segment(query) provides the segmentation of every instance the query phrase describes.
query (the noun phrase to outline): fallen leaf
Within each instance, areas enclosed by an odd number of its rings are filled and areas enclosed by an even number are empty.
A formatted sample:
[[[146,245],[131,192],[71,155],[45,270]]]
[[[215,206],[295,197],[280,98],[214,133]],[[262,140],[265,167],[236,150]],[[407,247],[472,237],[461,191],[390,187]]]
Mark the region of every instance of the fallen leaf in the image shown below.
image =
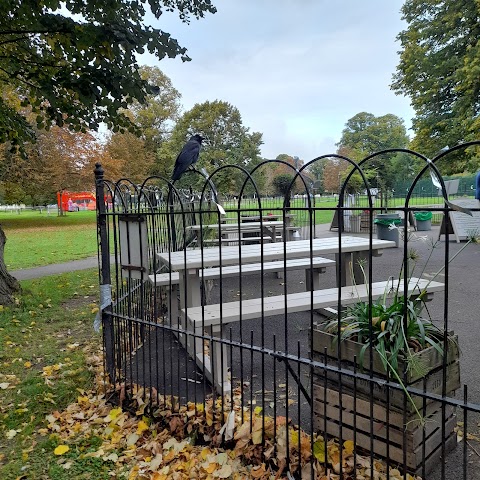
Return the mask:
[[[209,474],[211,474],[216,470],[218,465],[216,462],[211,462],[213,463],[207,463],[203,465],[203,469]]]
[[[313,453],[315,457],[320,463],[324,463],[325,461],[325,445],[324,440],[320,438],[315,441],[313,445]]]
[[[221,469],[218,470],[215,474],[216,477],[223,478],[229,478],[232,474],[232,466],[228,464],[224,464]]]
[[[343,445],[344,450],[347,455],[352,454],[354,450],[354,442],[350,440],[346,440]]]
[[[225,438],[226,441],[230,440],[233,438],[235,426],[235,413],[233,409],[228,415],[227,419],[225,423],[222,427],[219,432],[220,434],[224,434]]]
[[[136,433],[139,435],[141,435],[146,429],[147,431],[149,427],[148,427],[147,423],[142,420],[140,421],[139,421]]]
[[[135,444],[138,440],[141,437],[136,433],[131,433],[127,438],[127,446],[131,446]]]
[[[69,446],[67,445],[60,445],[55,448],[54,453],[56,455],[62,455],[70,450]]]
[[[112,453],[107,456],[104,456],[103,459],[105,461],[111,461],[115,463],[118,461],[118,455],[116,453]]]
[[[152,471],[156,471],[159,467],[161,464],[163,460],[163,456],[160,454],[158,454],[151,460],[150,465],[150,470]]]

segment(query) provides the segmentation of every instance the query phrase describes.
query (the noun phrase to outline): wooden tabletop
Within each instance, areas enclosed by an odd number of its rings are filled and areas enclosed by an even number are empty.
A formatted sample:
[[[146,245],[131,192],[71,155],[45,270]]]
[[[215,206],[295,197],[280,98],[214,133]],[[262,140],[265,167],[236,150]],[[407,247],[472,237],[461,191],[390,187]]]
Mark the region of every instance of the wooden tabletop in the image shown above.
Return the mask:
[[[197,231],[209,229],[213,229],[230,232],[250,230],[254,230],[258,231],[262,228],[283,227],[284,223],[283,221],[270,221],[266,222],[256,222],[234,223],[212,224],[187,226],[186,230]]]
[[[258,215],[241,215],[240,219],[243,221],[260,221],[261,218],[265,221],[271,221],[275,219],[280,219],[284,217],[287,218],[292,218],[296,216],[297,215],[291,214],[284,214],[281,213],[277,214],[267,214],[262,216]]]
[[[339,237],[329,237],[319,239],[247,245],[231,246],[223,246],[207,248],[158,253],[159,260],[174,270],[196,269],[224,265],[233,265],[241,263],[252,263],[264,261],[280,260],[294,258],[305,258],[311,256],[321,256],[325,254],[334,254],[339,253]],[[373,239],[371,245],[368,238],[349,236],[342,236],[341,249],[343,253],[359,252],[371,249],[376,251],[386,248],[396,247],[396,243],[392,241]]]

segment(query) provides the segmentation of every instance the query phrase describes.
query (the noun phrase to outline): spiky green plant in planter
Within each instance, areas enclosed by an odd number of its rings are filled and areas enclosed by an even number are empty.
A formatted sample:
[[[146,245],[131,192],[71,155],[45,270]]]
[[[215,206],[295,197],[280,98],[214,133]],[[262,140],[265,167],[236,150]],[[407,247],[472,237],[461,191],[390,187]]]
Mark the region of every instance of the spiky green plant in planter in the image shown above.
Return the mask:
[[[399,288],[406,274],[404,262],[401,268],[397,288],[388,287],[382,296],[371,303],[360,301],[348,307],[339,319],[330,320],[320,325],[321,330],[334,336],[334,342],[340,341],[353,340],[363,345],[359,353],[358,364],[363,366],[365,353],[370,348],[379,354],[385,372],[396,378],[411,402],[418,417],[423,420],[422,416],[410,396],[403,381],[403,368],[419,377],[428,373],[428,365],[424,364],[419,356],[415,354],[432,346],[442,357],[444,353],[445,333],[433,323],[425,304],[425,297],[430,283],[444,270],[445,266],[435,273],[423,289],[417,288],[408,296],[400,295]],[[409,282],[412,277],[420,257],[415,249],[409,249],[408,254],[409,271],[407,275]],[[477,234],[475,231],[466,243],[450,260],[451,261],[457,256],[471,243],[477,243]],[[429,255],[418,278],[421,278],[438,242],[432,242]],[[427,236],[418,236],[407,231],[409,237],[406,241],[429,241]],[[457,351],[456,337],[448,335],[447,340],[454,343]],[[360,265],[367,285],[364,263]],[[402,369],[399,365],[405,365]]]

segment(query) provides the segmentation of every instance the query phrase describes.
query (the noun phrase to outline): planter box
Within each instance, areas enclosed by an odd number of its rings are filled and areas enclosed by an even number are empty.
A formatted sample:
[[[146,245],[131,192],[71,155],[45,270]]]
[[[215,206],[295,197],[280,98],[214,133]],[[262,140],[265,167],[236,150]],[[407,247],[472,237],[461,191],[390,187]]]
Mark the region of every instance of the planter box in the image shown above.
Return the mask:
[[[337,358],[338,346],[335,335],[314,328],[312,331],[313,352],[319,361],[323,361],[326,352],[329,362],[338,362]],[[370,348],[366,349],[363,360],[363,364],[361,366],[358,361],[363,344],[352,340],[347,340],[340,343],[342,361],[346,362],[345,365],[353,367],[355,356],[357,360],[357,369],[370,372]],[[428,373],[443,367],[443,356],[433,347],[429,347],[413,355],[421,362],[428,367]],[[459,354],[458,345],[458,337],[452,333],[451,336],[452,342],[449,341],[446,364],[450,364],[458,359]],[[386,379],[386,374],[380,356],[374,350],[372,372]],[[406,382],[410,384],[422,378],[417,372],[407,372]],[[404,369],[404,362],[400,360],[399,363],[400,377],[403,378],[401,373]]]
[[[345,441],[350,440],[354,441],[355,445],[364,451],[389,459],[403,469],[405,451],[406,466],[408,471],[416,475],[422,475],[423,462],[427,473],[439,462],[442,452],[442,443],[444,443],[447,452],[454,449],[457,441],[455,432],[456,418],[453,407],[446,406],[444,419],[445,427],[445,440],[442,442],[442,410],[439,404],[431,403],[426,409],[425,415],[427,420],[425,428],[411,418],[405,427],[403,420],[403,414],[391,412],[389,408],[370,401],[366,401],[344,392],[340,395],[335,389],[325,388],[314,381],[314,429]]]
[[[370,223],[370,216],[369,212],[362,212],[361,217],[360,228],[360,232],[364,233],[368,233],[373,228],[373,232],[376,232],[376,226],[373,222],[373,227],[371,221]],[[373,221],[375,220],[376,216],[376,212],[374,212],[373,215]]]
[[[341,382],[341,390],[351,394],[355,391],[357,396],[368,400],[373,396],[376,402],[383,405],[388,405],[390,409],[399,412],[406,412],[408,416],[414,414],[414,406],[408,400],[405,405],[405,395],[394,377],[390,375],[390,382],[398,387],[386,387],[385,382],[387,377],[380,357],[377,352],[373,351],[373,368],[371,373],[369,368],[370,356],[370,348],[365,351],[363,366],[358,363],[359,354],[363,345],[350,339],[340,343],[341,349],[341,368],[350,370],[354,370],[354,360],[356,355],[357,362],[356,369],[365,375],[371,375],[373,380],[346,375],[342,375],[340,380],[338,373],[318,368],[314,370],[314,374],[324,386],[326,378],[328,388],[339,390]],[[443,358],[433,346],[415,354],[428,368],[426,377],[420,377],[417,372],[407,372],[405,381],[402,374],[400,376],[405,385],[430,393],[441,394],[443,389]],[[312,359],[333,366],[338,366],[337,349],[337,344],[331,344],[336,336],[314,329],[312,341],[313,345]],[[455,342],[450,342],[447,355],[446,390],[447,395],[460,387],[460,369],[458,359],[459,352],[456,342],[457,336],[451,335]],[[423,402],[423,397],[419,395],[412,395],[413,402],[418,409],[422,408]],[[404,367],[403,363],[399,361],[399,366],[402,372]],[[432,401],[427,400],[427,404]]]
[[[424,459],[426,472],[438,462],[442,451],[442,443],[446,443],[448,452],[456,446],[456,435],[453,430],[456,424],[454,409],[447,405],[443,416],[441,402],[424,399],[421,395],[412,395],[413,402],[427,421],[425,426],[421,426],[412,403],[408,400],[400,386],[387,388],[385,384],[386,374],[379,355],[373,351],[373,368],[370,372],[370,349],[365,352],[363,365],[358,364],[358,356],[363,345],[355,341],[348,340],[340,342],[341,352],[341,368],[351,370],[355,368],[358,373],[363,369],[363,374],[372,376],[368,379],[343,375],[318,367],[314,369],[313,389],[314,429],[345,440],[353,440],[358,447],[402,465],[404,461],[404,451],[408,470],[415,474],[421,474]],[[428,367],[426,377],[421,377],[415,372],[409,372],[406,377],[406,385],[422,391],[441,394],[443,389],[443,356],[431,347],[415,354]],[[338,367],[337,344],[331,345],[336,336],[314,329],[312,333],[313,360]],[[460,387],[459,351],[456,343],[457,337],[451,334],[455,342],[450,342],[446,358],[446,389],[447,395]],[[442,438],[442,426],[445,422],[445,436]],[[395,379],[391,377],[389,382],[396,383]],[[400,370],[405,366],[400,363]]]

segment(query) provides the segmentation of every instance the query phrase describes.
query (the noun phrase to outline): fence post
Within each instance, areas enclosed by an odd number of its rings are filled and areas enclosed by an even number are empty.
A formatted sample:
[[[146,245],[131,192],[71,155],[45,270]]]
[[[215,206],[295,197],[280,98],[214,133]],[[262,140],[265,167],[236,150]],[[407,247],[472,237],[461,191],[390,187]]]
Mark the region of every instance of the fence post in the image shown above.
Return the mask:
[[[115,365],[114,332],[113,322],[111,312],[111,292],[110,257],[108,237],[107,216],[105,204],[104,170],[100,163],[96,163],[94,172],[95,176],[97,216],[97,237],[99,242],[100,256],[100,269],[99,273],[100,277],[100,312],[103,329],[103,331],[106,365],[106,370],[110,377],[111,382],[115,384]]]
[[[169,191],[167,199],[167,204],[169,211],[167,215],[167,221],[168,229],[170,233],[170,243],[169,248],[174,251],[177,250],[176,226],[175,221],[175,210],[173,200],[173,193],[174,195],[173,189],[171,185],[169,185]]]

